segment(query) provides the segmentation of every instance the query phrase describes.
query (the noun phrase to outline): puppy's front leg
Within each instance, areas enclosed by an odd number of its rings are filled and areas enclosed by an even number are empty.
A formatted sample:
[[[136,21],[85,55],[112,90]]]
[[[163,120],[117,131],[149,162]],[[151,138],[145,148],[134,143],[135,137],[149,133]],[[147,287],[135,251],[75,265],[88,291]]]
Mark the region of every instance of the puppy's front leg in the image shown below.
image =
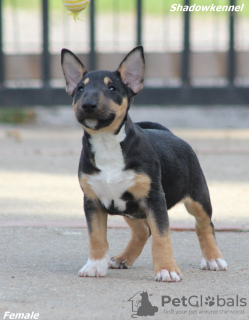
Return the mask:
[[[87,262],[79,272],[78,275],[85,277],[101,277],[105,276],[108,268],[108,260],[109,260],[107,255],[108,251],[107,232],[107,213],[102,210],[95,201],[90,200],[85,197],[84,202],[84,208],[87,221],[89,238],[90,250],[89,258]]]
[[[166,205],[165,196],[163,192],[158,192],[150,197],[149,205],[149,209],[147,215],[147,219],[149,226],[151,230],[152,238],[152,251],[153,261],[155,276],[155,280],[158,281],[170,282],[173,281],[180,281],[182,277],[181,272],[176,263],[174,257],[171,243],[169,225],[167,209]]]

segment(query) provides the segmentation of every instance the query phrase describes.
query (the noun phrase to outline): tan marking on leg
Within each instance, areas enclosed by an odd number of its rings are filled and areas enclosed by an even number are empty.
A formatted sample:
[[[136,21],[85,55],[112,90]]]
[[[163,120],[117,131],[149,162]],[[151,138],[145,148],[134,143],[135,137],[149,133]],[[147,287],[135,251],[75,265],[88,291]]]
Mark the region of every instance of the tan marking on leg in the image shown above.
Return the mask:
[[[115,265],[118,265],[124,261],[126,266],[132,266],[135,261],[141,253],[144,246],[150,235],[149,227],[147,221],[147,219],[132,219],[125,217],[124,218],[125,220],[129,226],[131,230],[131,238],[126,248],[118,255],[112,258],[113,261],[115,261]]]
[[[152,236],[152,251],[154,270],[156,276],[158,272],[159,272],[164,269],[168,270],[170,272],[175,272],[179,274],[181,277],[181,272],[174,258],[169,229],[162,234],[159,231],[154,217],[152,213],[148,213],[147,218],[149,226],[151,230]]]
[[[107,218],[108,214],[100,209],[97,210],[97,211],[92,214],[91,221],[91,231],[89,231],[90,251],[89,258],[95,260],[99,260],[104,258],[108,250],[107,233]]]
[[[88,78],[86,78],[83,82],[84,86],[85,85],[91,80]]]
[[[135,184],[131,187],[126,190],[131,193],[134,197],[136,199],[140,199],[148,196],[150,190],[151,180],[149,176],[142,174],[135,174],[135,176],[134,180]]]
[[[85,195],[86,195],[88,199],[92,200],[96,200],[98,199],[96,194],[95,193],[92,189],[90,185],[89,183],[88,185],[88,177],[89,179],[88,175],[84,174],[83,173],[79,179],[79,182],[82,189]]]
[[[104,79],[104,83],[107,85],[108,85],[113,82],[111,80],[109,77],[105,77]]]
[[[189,213],[195,217],[196,221],[196,231],[199,241],[202,252],[205,259],[209,260],[221,258],[223,259],[221,254],[219,250],[213,233],[213,229],[211,225],[210,224],[211,220],[207,213],[204,210],[201,204],[197,202],[195,202],[192,198],[188,197],[189,198],[186,198],[184,203],[186,208]]]

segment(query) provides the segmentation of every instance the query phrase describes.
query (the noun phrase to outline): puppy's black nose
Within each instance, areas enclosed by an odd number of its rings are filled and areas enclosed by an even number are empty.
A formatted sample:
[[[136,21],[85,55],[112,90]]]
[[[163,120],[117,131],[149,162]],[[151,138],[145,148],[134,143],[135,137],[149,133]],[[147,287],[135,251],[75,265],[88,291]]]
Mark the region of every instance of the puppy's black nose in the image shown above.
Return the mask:
[[[84,102],[82,106],[82,108],[86,113],[90,113],[94,112],[97,106],[97,104],[93,102]]]

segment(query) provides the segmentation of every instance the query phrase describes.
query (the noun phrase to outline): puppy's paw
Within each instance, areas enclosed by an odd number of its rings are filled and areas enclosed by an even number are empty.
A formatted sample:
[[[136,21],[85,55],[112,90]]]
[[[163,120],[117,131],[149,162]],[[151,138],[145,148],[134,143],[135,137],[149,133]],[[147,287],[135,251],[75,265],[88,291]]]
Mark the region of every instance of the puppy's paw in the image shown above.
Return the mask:
[[[78,275],[80,277],[102,277],[106,276],[106,274],[108,267],[108,258],[106,257],[102,258],[104,259],[98,260],[93,260],[89,258],[87,262],[79,272]]]
[[[207,260],[204,258],[202,258],[201,263],[201,269],[203,270],[220,271],[226,271],[227,269],[227,264],[225,260],[221,258],[209,260]]]
[[[181,281],[182,277],[181,271],[180,270],[177,265],[175,261],[169,264],[165,263],[164,266],[164,267],[158,269],[157,267],[155,270],[155,279],[156,281],[167,282],[177,282]]]
[[[180,273],[173,271],[168,271],[167,269],[163,269],[156,273],[155,279],[156,281],[167,282],[177,282],[181,281],[182,277]]]
[[[116,269],[128,269],[128,266],[127,266],[125,261],[124,260],[117,257],[112,257],[109,262],[108,264],[109,268]]]

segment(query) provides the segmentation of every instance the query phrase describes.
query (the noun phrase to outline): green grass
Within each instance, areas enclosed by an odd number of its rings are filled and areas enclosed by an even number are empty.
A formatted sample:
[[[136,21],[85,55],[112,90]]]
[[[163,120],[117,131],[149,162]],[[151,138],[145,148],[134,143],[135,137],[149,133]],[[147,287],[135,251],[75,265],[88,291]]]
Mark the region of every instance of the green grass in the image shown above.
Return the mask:
[[[35,112],[31,109],[24,108],[18,107],[5,107],[7,108],[1,107],[0,110],[0,123],[22,124],[34,122],[33,121],[35,120]]]
[[[95,2],[97,11],[105,13],[108,12],[131,12],[135,10],[136,6],[136,0],[94,0]],[[172,4],[179,4],[183,5],[184,1],[182,0],[143,0],[143,11],[148,14],[158,15],[165,14],[169,14],[174,15],[180,13],[174,12],[170,12],[170,8]],[[34,9],[39,10],[41,9],[41,0],[4,0],[4,6],[20,9],[30,10]],[[213,4],[218,6],[219,5],[229,5],[229,0],[192,0],[190,4],[205,5],[209,5]],[[50,9],[55,10],[62,10],[63,7],[62,0],[49,0]],[[249,16],[249,3],[247,3],[247,0],[237,0],[237,5],[245,4],[243,12],[241,12],[238,14]],[[228,14],[225,12],[217,12],[207,13],[198,12],[197,14],[206,14],[221,15]]]

